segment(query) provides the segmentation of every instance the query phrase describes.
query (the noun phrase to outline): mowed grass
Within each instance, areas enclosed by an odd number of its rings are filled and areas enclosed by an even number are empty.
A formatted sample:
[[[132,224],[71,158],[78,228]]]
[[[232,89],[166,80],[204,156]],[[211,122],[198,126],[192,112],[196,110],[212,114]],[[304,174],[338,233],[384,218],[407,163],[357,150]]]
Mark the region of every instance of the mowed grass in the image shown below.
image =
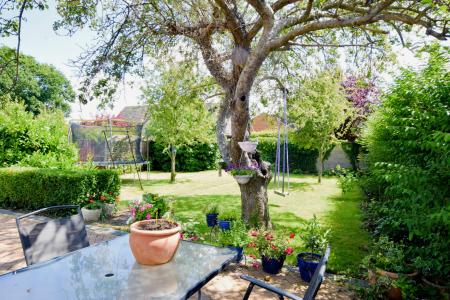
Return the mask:
[[[275,187],[273,181],[269,186],[269,207],[273,225],[275,230],[281,233],[295,232],[301,234],[302,227],[305,221],[317,215],[322,223],[330,227],[332,231],[330,242],[332,246],[332,254],[329,265],[330,270],[337,273],[352,273],[356,272],[361,259],[366,253],[362,250],[369,240],[367,233],[361,227],[361,214],[359,208],[361,194],[359,190],[355,190],[343,195],[337,184],[336,178],[324,178],[322,184],[318,184],[316,176],[304,175],[292,175],[288,197],[283,197],[274,193]],[[177,175],[177,181],[171,184],[168,179],[170,175],[167,173],[151,172],[147,181],[147,174],[141,174],[144,192],[140,190],[137,180],[130,174],[123,176],[122,181],[121,203],[123,208],[128,204],[127,200],[140,199],[142,194],[149,192],[174,197],[173,205],[176,217],[183,222],[197,222],[196,229],[208,236],[209,230],[205,225],[203,209],[207,204],[215,202],[220,205],[223,211],[240,214],[241,203],[239,187],[231,176],[225,173],[219,178],[217,170],[192,173],[181,173]],[[301,247],[300,238],[295,238],[293,245],[297,254]],[[295,265],[297,258],[293,255],[287,258],[287,263]],[[208,238],[207,237],[206,242],[215,242]]]

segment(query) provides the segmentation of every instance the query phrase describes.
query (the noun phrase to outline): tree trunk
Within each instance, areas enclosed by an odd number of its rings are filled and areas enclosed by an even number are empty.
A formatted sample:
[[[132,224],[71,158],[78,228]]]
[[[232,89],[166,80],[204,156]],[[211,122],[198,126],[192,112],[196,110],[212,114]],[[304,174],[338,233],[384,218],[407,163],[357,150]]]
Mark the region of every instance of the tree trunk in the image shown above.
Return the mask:
[[[323,163],[324,155],[322,150],[320,150],[319,153],[319,162],[318,179],[318,180],[319,185],[322,181],[323,165]]]
[[[176,172],[176,153],[172,147],[170,149],[171,167],[171,174],[170,181],[171,183],[175,182]]]

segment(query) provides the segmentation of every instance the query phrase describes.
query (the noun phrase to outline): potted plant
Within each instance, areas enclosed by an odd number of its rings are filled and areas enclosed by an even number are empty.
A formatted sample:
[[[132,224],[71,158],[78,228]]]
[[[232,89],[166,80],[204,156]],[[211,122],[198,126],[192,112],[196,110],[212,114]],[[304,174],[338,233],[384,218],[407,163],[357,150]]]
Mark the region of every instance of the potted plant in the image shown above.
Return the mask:
[[[83,219],[87,222],[91,222],[98,221],[100,217],[102,209],[102,204],[92,198],[90,198],[83,206],[81,210],[82,211]]]
[[[135,222],[130,227],[129,243],[133,255],[138,263],[144,265],[157,265],[166,263],[170,261],[174,255],[178,247],[180,240],[180,234],[181,228],[178,223],[165,219],[149,219]]]
[[[157,194],[149,193],[145,194],[143,194],[142,198],[143,202],[148,203],[152,205],[152,209],[151,212],[152,218],[164,218],[162,217],[166,215],[166,213],[170,212],[170,207],[168,199]]]
[[[231,164],[227,167],[226,171],[230,173],[235,179],[239,184],[245,184],[249,182],[252,177],[256,174],[256,170],[258,169],[258,164],[256,163],[251,164],[253,165],[248,166],[244,166]]]
[[[368,278],[370,284],[375,285],[380,280],[384,282],[387,281],[380,278],[381,276],[389,279],[390,284],[386,286],[386,296],[390,299],[402,299],[402,284],[405,280],[415,278],[419,273],[410,265],[405,264],[404,246],[400,243],[395,243],[385,236],[381,236],[373,245],[369,254],[363,260],[363,266],[368,269]]]
[[[219,243],[223,246],[227,247],[234,250],[238,253],[236,261],[239,262],[241,261],[243,256],[244,248],[248,243],[250,238],[249,238],[246,226],[243,222],[239,220],[240,221],[234,221],[231,225],[230,230],[225,230],[220,232],[219,239]]]
[[[254,153],[256,150],[256,146],[257,148],[258,142],[256,141],[244,141],[242,142],[238,142],[239,145],[242,150],[248,153]]]
[[[256,231],[253,231],[249,234],[255,239],[246,246],[255,249],[260,256],[262,265],[264,271],[270,274],[278,274],[281,270],[284,264],[285,259],[287,255],[291,255],[293,252],[293,248],[289,246],[290,240],[294,237],[290,235],[286,238],[277,236],[273,232],[269,231],[260,232]]]
[[[102,209],[105,216],[110,217],[114,214],[114,212],[116,205],[116,200],[119,198],[113,196],[112,192],[106,193],[107,192],[103,192],[100,196],[99,199],[102,204]]]
[[[230,230],[231,226],[231,223],[236,220],[236,216],[234,214],[230,213],[224,213],[226,214],[222,214],[218,223],[219,224],[219,228],[223,230]]]
[[[131,221],[129,243],[133,254],[139,264],[148,265],[153,265],[164,264],[171,260],[179,244],[181,227],[175,222],[165,219],[158,218],[163,212],[162,208],[167,207],[160,203],[164,200],[151,198],[145,200],[157,202],[160,206],[156,208],[154,204],[143,201],[133,201],[129,206],[131,214]]]
[[[308,252],[302,252],[297,255],[297,261],[301,278],[304,282],[310,282],[313,275],[319,263],[322,256],[320,253],[323,253],[328,243],[328,236],[331,230],[326,230],[321,227],[318,221],[316,216],[314,215],[312,219],[307,222],[305,229],[302,234],[303,247]]]
[[[205,207],[204,211],[206,215],[206,220],[208,228],[209,227],[213,227],[217,225],[219,212],[219,207],[217,203],[211,203]]]

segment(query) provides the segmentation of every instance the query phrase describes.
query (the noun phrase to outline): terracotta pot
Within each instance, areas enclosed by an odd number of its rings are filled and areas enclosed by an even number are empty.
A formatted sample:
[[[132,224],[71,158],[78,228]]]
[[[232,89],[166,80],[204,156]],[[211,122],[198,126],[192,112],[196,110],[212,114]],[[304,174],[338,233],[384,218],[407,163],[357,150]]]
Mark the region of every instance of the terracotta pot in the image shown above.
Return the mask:
[[[88,222],[97,221],[98,221],[102,210],[101,208],[99,209],[87,209],[83,207],[82,209],[81,209],[84,221]]]
[[[160,230],[154,231],[138,229],[139,224],[151,221],[149,220],[145,220],[134,223],[130,226],[129,245],[136,260],[139,264],[148,265],[157,265],[166,263],[170,261],[174,255],[178,247],[180,240],[180,235],[181,227],[178,225],[174,228],[166,230]]]

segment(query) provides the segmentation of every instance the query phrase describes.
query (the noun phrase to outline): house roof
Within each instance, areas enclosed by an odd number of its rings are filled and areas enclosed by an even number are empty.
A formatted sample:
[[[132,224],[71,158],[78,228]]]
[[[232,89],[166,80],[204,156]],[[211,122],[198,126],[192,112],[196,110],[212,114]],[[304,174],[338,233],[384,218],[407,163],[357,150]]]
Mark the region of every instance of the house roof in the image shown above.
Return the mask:
[[[263,113],[256,116],[252,119],[251,127],[251,131],[254,132],[259,132],[269,130],[276,130],[277,128],[277,121],[275,117],[271,116],[266,113]]]
[[[127,106],[122,109],[122,111],[113,119],[119,119],[131,122],[138,124],[143,124],[147,119],[147,110],[148,110],[147,106]]]

